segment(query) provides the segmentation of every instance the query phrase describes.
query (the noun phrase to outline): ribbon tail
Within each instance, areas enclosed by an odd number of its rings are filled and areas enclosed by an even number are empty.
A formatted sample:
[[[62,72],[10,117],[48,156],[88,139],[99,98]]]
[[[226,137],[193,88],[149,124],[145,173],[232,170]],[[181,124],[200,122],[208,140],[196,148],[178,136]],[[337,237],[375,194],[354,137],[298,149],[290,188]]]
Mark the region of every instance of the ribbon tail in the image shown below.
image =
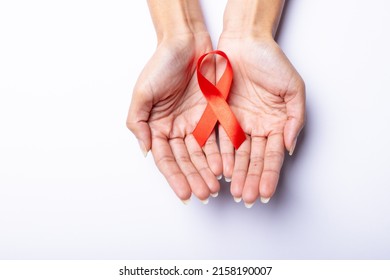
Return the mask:
[[[204,146],[207,140],[214,129],[217,122],[217,119],[214,113],[209,104],[208,104],[200,120],[195,128],[193,132],[193,134],[199,145],[202,147]]]

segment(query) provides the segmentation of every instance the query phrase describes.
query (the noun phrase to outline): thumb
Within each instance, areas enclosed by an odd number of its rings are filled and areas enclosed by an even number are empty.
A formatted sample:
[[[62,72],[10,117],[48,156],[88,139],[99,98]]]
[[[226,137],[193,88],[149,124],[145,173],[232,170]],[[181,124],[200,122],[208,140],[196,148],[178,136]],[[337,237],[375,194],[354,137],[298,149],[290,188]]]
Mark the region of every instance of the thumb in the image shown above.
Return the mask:
[[[284,128],[284,141],[286,149],[289,151],[290,156],[293,154],[297,141],[298,136],[304,125],[305,121],[305,89],[304,84],[302,88],[298,91],[290,100],[286,101],[287,115],[287,121]]]
[[[149,100],[146,93],[139,89],[135,87],[133,94],[132,99],[129,110],[126,124],[128,128],[135,136],[138,140],[141,150],[145,157],[151,148],[151,133],[148,121],[153,104],[152,100]]]

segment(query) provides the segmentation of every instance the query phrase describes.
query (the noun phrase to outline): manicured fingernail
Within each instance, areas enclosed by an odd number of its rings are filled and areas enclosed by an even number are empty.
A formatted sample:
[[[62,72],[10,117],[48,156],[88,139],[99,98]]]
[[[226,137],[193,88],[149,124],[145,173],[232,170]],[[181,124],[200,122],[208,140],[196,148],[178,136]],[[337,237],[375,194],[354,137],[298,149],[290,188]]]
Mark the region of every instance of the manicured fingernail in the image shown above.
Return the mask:
[[[262,197],[260,197],[261,202],[265,204],[269,202],[270,198],[271,197],[266,198]]]
[[[219,197],[218,196],[219,193],[217,191],[216,193],[210,194],[213,198]]]
[[[138,140],[140,148],[145,158],[147,156],[148,152],[145,145],[144,144],[141,140]]]
[[[245,203],[245,207],[249,209],[250,208],[253,206],[255,202],[251,203]]]
[[[209,198],[208,198],[204,200],[201,200],[201,201],[204,205],[208,204],[209,200]]]
[[[233,198],[236,203],[240,203],[242,199],[241,197],[233,197]]]
[[[291,148],[289,152],[289,155],[292,156],[294,152],[297,142],[297,138],[296,138],[293,143]]]
[[[216,177],[218,179],[216,180],[221,180],[223,176],[221,175],[223,174],[220,175]]]
[[[190,201],[190,198],[186,200],[182,200],[183,204],[188,205]]]
[[[227,182],[231,182],[231,178],[229,178],[225,177],[225,181]]]

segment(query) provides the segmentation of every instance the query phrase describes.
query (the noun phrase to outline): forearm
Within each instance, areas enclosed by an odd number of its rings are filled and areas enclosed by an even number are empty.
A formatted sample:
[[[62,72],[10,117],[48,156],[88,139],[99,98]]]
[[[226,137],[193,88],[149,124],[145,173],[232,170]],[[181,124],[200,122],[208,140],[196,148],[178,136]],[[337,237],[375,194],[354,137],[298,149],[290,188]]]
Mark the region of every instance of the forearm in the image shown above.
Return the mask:
[[[180,35],[196,35],[200,33],[207,33],[207,31],[200,6],[198,0],[148,0],[148,4],[150,12],[155,28],[159,42],[165,38]]]
[[[252,36],[258,37],[267,36],[274,37],[277,29],[285,0],[229,0],[226,6],[224,17],[224,24],[223,31],[224,35],[229,35],[237,37]]]

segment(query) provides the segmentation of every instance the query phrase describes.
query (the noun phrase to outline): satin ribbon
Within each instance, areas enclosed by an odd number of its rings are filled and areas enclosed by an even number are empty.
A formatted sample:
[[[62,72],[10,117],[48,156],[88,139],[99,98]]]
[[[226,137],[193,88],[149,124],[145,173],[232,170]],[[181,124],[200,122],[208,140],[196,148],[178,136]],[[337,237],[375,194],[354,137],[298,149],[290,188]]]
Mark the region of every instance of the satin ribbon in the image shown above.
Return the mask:
[[[194,136],[200,146],[203,147],[213,130],[218,120],[222,126],[236,149],[244,142],[246,138],[245,134],[231,109],[226,101],[228,97],[233,77],[233,71],[229,60],[226,54],[221,51],[217,50],[205,54],[200,57],[197,64],[197,73],[198,83],[200,88],[208,103],[206,108],[197,125],[193,133]],[[211,54],[218,55],[226,59],[226,67],[222,76],[215,85],[205,78],[201,72],[202,63],[205,57]]]

